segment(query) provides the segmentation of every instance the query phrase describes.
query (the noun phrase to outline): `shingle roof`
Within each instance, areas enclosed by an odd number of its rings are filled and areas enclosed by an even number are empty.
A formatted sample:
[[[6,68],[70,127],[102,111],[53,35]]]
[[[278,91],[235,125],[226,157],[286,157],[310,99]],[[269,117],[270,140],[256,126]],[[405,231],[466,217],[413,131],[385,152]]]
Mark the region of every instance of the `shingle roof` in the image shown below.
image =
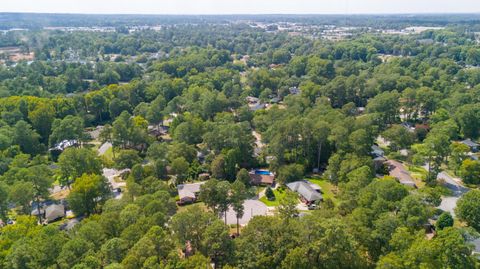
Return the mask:
[[[45,210],[45,216],[46,220],[51,221],[57,219],[57,218],[65,216],[65,208],[63,205],[59,204],[55,204],[48,206]]]
[[[252,173],[249,173],[250,177],[253,184],[265,184],[269,185],[273,184],[274,180],[275,177],[272,175],[264,175]]]
[[[470,147],[478,147],[478,144],[473,141],[470,139],[466,139],[460,142]]]
[[[303,198],[309,202],[320,200],[322,199],[322,195],[314,189],[312,187],[310,184],[304,181],[297,181],[286,184],[288,188],[300,194]]]
[[[198,182],[200,183],[184,184],[180,184],[177,186],[178,194],[179,192],[179,197],[180,199],[188,197],[191,198],[196,198],[196,192],[197,194],[200,190],[200,186],[204,184],[206,182]]]

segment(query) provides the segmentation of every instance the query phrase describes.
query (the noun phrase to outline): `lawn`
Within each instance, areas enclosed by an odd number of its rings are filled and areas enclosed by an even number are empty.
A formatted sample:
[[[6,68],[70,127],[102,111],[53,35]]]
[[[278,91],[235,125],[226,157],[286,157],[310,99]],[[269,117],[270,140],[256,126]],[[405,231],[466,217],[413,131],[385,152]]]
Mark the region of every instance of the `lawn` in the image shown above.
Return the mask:
[[[187,210],[189,208],[193,207],[197,207],[204,211],[208,211],[208,209],[204,203],[203,202],[199,202],[197,203],[189,204],[187,205],[177,206],[177,212],[181,212]]]
[[[415,182],[418,188],[421,188],[425,186],[425,180],[427,176],[427,171],[422,167],[413,165],[403,164],[407,167],[406,168],[410,173],[412,178],[415,179],[416,182]]]
[[[285,196],[288,190],[282,187],[278,187],[278,188],[273,190],[273,192],[275,196],[275,200],[271,201],[268,200],[266,196],[261,197],[259,200],[269,207],[272,207],[279,206],[279,203],[281,199]]]
[[[337,203],[337,199],[335,193],[335,186],[325,179],[319,179],[307,178],[307,180],[321,187],[323,193],[322,195],[325,200],[327,198],[332,200],[335,204]]]

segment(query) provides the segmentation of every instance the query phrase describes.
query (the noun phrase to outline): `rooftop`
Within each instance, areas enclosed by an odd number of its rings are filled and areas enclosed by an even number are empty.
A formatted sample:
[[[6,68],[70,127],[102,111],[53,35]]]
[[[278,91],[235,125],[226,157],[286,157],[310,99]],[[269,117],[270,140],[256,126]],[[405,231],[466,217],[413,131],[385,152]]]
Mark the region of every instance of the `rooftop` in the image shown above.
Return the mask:
[[[322,200],[322,196],[320,192],[319,192],[321,188],[317,185],[307,181],[297,181],[286,184],[289,189],[298,193],[307,201],[310,202],[321,200]]]
[[[178,194],[179,192],[179,197],[180,199],[188,197],[191,198],[196,198],[196,194],[200,191],[201,184],[202,185],[206,182],[201,182],[197,183],[185,184],[180,184],[177,186]]]

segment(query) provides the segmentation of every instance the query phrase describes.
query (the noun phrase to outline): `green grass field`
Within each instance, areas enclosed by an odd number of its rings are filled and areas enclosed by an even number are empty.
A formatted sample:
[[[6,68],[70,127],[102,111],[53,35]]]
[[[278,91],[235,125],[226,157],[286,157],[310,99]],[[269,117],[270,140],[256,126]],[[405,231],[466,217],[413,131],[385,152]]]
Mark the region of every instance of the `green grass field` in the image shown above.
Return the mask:
[[[324,199],[331,199],[335,204],[337,203],[337,199],[334,190],[335,190],[335,186],[325,179],[318,179],[308,178],[306,179],[315,184],[316,184],[322,188],[323,196]]]
[[[288,190],[284,188],[280,187],[274,190],[273,191],[275,195],[275,200],[271,201],[268,200],[266,196],[260,197],[262,198],[258,199],[266,205],[271,207],[278,206],[280,201],[286,194]]]
[[[425,180],[427,176],[427,171],[422,167],[414,165],[411,165],[405,164],[406,168],[410,173],[412,178],[414,178],[416,181],[417,187],[420,188],[424,187],[425,185]]]
[[[177,213],[180,212],[182,212],[188,209],[189,208],[193,207],[197,207],[202,210],[204,211],[208,211],[208,209],[204,203],[202,202],[197,202],[199,203],[190,204],[181,206],[177,206]]]

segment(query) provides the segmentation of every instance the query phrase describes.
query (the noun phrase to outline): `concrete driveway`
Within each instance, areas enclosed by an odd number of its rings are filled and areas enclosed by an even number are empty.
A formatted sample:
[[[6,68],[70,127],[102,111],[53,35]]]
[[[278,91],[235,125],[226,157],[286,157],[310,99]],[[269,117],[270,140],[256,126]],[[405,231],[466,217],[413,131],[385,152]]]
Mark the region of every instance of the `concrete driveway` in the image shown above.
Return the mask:
[[[243,206],[244,204],[244,213],[243,217],[239,219],[239,223],[240,225],[244,225],[246,224],[255,216],[263,215],[264,216],[268,214],[268,207],[263,203],[257,200],[245,200]],[[231,206],[227,212],[227,224],[235,224],[237,223],[236,214],[232,207]],[[224,221],[224,218],[223,213],[220,218]]]
[[[457,178],[450,176],[447,172],[442,172],[438,174],[437,179],[443,181],[445,187],[452,191],[452,196],[446,196],[442,197],[441,204],[437,208],[447,212],[450,212],[452,216],[455,216],[455,209],[458,201],[461,196],[470,190],[470,189],[462,185],[461,180]]]

